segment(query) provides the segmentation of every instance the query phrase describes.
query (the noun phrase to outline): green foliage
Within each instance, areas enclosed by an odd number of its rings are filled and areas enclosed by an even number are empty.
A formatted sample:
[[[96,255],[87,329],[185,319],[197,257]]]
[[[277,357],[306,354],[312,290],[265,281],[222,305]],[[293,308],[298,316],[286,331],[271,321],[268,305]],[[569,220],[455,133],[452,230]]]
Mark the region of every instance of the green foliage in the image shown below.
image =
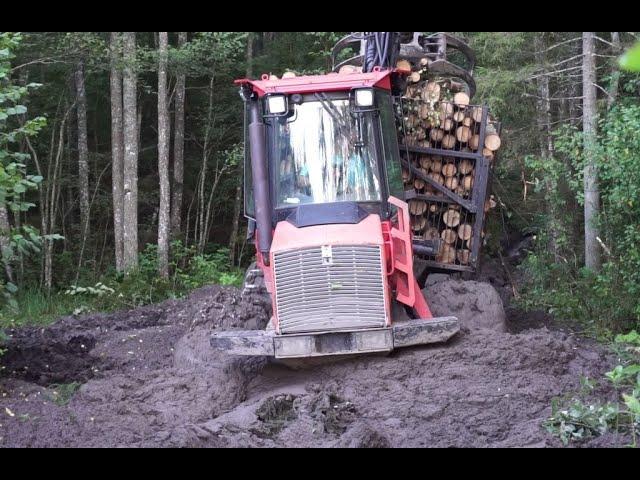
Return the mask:
[[[331,55],[334,45],[348,33],[344,32],[305,32],[305,37],[312,39],[312,43],[309,49],[309,55],[318,66],[315,68],[308,68],[299,73],[312,74],[323,74],[329,72],[333,66],[331,63]],[[341,53],[336,62],[341,62],[359,53],[351,50],[353,49],[344,49]]]
[[[16,300],[19,306],[19,311],[7,309],[0,310],[0,326],[14,326],[26,323],[45,324],[59,316],[72,314],[77,315],[101,311],[110,311],[133,308],[162,301],[169,298],[178,298],[188,294],[191,290],[210,284],[218,284],[228,286],[240,286],[243,279],[243,270],[229,267],[229,250],[225,247],[215,247],[209,252],[197,255],[196,246],[184,247],[180,241],[172,242],[170,265],[173,272],[169,279],[160,278],[157,273],[157,245],[149,244],[140,255],[138,269],[127,276],[113,272],[104,275],[100,282],[90,285],[72,285],[56,294],[48,295],[38,289],[30,289],[18,293]]]
[[[9,339],[9,338],[0,328],[0,357],[2,357],[2,355],[7,351],[3,347]]]
[[[566,445],[572,440],[580,440],[603,434],[610,430],[615,423],[620,413],[618,409],[617,405],[611,403],[586,405],[581,401],[575,398],[569,405],[562,408],[556,402],[552,407],[552,415],[550,419],[545,422],[544,426],[549,433],[559,437],[562,442]]]
[[[78,391],[82,384],[78,382],[72,382],[65,384],[54,384],[49,386],[50,392],[49,396],[52,402],[59,406],[63,406],[67,405],[75,393]]]
[[[619,63],[622,68],[629,71],[634,72],[640,72],[640,41],[630,49],[619,59]]]
[[[596,148],[602,204],[601,216],[599,220],[602,244],[605,255],[602,270],[596,274],[582,270],[582,242],[568,241],[569,236],[560,238],[564,261],[557,263],[548,250],[546,240],[550,234],[550,225],[543,223],[537,249],[522,266],[528,277],[521,304],[528,308],[543,306],[550,312],[563,319],[578,319],[596,334],[603,335],[609,330],[622,331],[640,326],[640,227],[637,220],[640,216],[640,202],[637,195],[640,190],[640,163],[637,159],[637,153],[640,149],[640,106],[624,103],[611,111],[600,123],[600,134]],[[575,128],[563,128],[558,131],[556,137],[556,151],[570,160],[572,169],[565,169],[562,162],[554,160],[548,166],[537,160],[528,163],[546,190],[543,195],[547,202],[560,202],[562,197],[557,187],[558,178],[568,179],[568,186],[580,205],[583,204],[583,171],[582,136]],[[575,211],[570,213],[559,204],[565,215],[575,215]]]
[[[210,254],[194,255],[190,258],[187,270],[176,269],[174,276],[175,282],[183,288],[187,290],[197,288],[206,284],[215,283],[227,286],[240,286],[243,278],[241,270],[236,269],[228,270],[229,256],[229,252],[228,248],[221,248]]]
[[[114,294],[115,290],[107,286],[100,282],[99,282],[94,286],[84,287],[74,286],[62,292],[66,295],[76,296],[74,295],[94,296],[101,297],[105,295]]]
[[[0,34],[0,206],[7,216],[6,225],[0,227],[5,229],[0,235],[4,239],[0,242],[2,263],[6,270],[18,258],[39,252],[42,240],[36,229],[28,225],[12,229],[8,223],[8,211],[18,214],[27,211],[35,205],[25,200],[25,195],[28,191],[36,189],[43,180],[42,176],[28,174],[25,162],[30,156],[17,151],[16,145],[24,138],[35,136],[46,122],[42,116],[29,120],[24,119],[28,108],[20,103],[30,90],[39,86],[33,83],[23,86],[13,84],[10,78],[11,68],[11,61],[14,57],[13,51],[18,48],[23,37],[15,33],[5,32]],[[14,296],[18,288],[12,281],[1,281],[0,286],[0,299],[13,308],[17,307]]]
[[[603,434],[609,431],[624,432],[630,432],[633,439],[633,446],[637,446],[636,437],[637,432],[640,427],[640,335],[635,331],[631,331],[628,335],[617,335],[612,347],[620,357],[622,363],[609,372],[605,373],[605,380],[609,382],[618,393],[618,401],[601,404],[597,402],[590,403],[586,397],[590,391],[594,389],[595,384],[582,381],[583,389],[578,395],[573,395],[565,406],[566,399],[555,399],[552,405],[552,416],[544,423],[544,427],[552,434],[559,437],[565,445],[574,440],[579,440]]]

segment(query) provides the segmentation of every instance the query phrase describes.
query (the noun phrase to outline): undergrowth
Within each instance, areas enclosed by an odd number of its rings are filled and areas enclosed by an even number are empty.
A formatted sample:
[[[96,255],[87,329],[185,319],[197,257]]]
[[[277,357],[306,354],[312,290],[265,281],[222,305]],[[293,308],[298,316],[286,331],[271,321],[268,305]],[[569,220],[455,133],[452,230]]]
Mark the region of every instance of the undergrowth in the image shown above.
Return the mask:
[[[162,301],[168,299],[182,297],[194,289],[211,284],[240,286],[244,275],[240,269],[229,267],[229,251],[225,248],[216,248],[211,253],[197,254],[194,248],[184,248],[179,241],[172,244],[171,275],[167,280],[157,275],[157,245],[148,245],[139,256],[139,266],[137,270],[126,275],[113,271],[105,274],[98,282],[71,284],[49,294],[37,286],[21,290],[16,296],[17,308],[7,306],[0,311],[0,329],[28,324],[45,325],[62,315],[78,315],[95,312],[105,312],[133,308]]]
[[[616,336],[612,347],[620,360],[620,364],[606,374],[602,381],[607,382],[615,389],[617,397],[614,401],[604,402],[590,402],[590,394],[597,385],[597,381],[581,378],[581,390],[574,395],[554,400],[552,406],[552,416],[543,423],[546,430],[558,438],[566,445],[573,441],[582,440],[610,432],[630,434],[632,440],[630,446],[637,447],[637,437],[640,426],[640,335],[635,330],[628,334]]]

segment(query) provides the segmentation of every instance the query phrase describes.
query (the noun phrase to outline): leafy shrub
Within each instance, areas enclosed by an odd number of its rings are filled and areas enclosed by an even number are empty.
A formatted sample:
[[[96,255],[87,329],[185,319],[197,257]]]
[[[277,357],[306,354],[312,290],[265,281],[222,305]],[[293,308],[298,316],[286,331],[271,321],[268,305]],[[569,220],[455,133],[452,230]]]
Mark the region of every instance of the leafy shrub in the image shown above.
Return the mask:
[[[552,417],[545,423],[545,427],[549,433],[559,437],[562,442],[566,445],[572,440],[580,440],[595,436],[601,435],[609,431],[616,422],[620,413],[616,404],[611,403],[586,405],[579,399],[574,399],[568,406],[561,408],[555,403],[552,408]]]
[[[115,290],[107,286],[100,282],[99,282],[93,287],[82,287],[74,286],[62,292],[66,295],[72,295],[70,296],[79,295],[97,296],[100,297],[106,295],[115,293]]]
[[[14,119],[27,113],[27,107],[21,103],[29,91],[41,85],[33,83],[23,86],[14,84],[11,80],[11,61],[14,57],[13,53],[19,46],[22,40],[21,35],[13,32],[0,32],[0,206],[5,212],[6,217],[9,210],[15,213],[26,212],[35,205],[26,201],[24,195],[27,191],[36,189],[43,179],[40,175],[28,175],[26,164],[31,156],[21,152],[18,144],[26,138],[35,136],[47,122],[43,116],[27,120],[20,124]],[[40,251],[42,238],[34,228],[27,225],[12,229],[7,220],[0,233],[0,262],[4,268],[10,268],[19,255],[26,256]],[[18,289],[12,281],[0,281],[0,302],[15,310],[17,306],[14,296]]]
[[[559,437],[564,444],[568,444],[571,440],[578,440],[604,434],[609,431],[631,432],[633,440],[633,446],[637,446],[636,436],[640,425],[640,335],[635,330],[628,334],[616,336],[612,347],[623,362],[605,374],[605,381],[610,382],[619,395],[619,401],[602,404],[596,403],[590,404],[583,398],[595,387],[594,383],[587,381],[581,381],[583,388],[579,395],[573,396],[567,405],[562,406],[562,401],[555,400],[552,406],[552,415],[544,424],[547,431]]]
[[[637,195],[640,190],[640,163],[637,158],[640,147],[640,105],[623,105],[614,108],[601,123],[597,149],[597,158],[602,206],[599,222],[601,243],[603,254],[603,267],[599,273],[583,270],[583,243],[581,235],[572,232],[571,218],[564,213],[560,227],[551,224],[551,216],[547,215],[542,223],[537,248],[522,267],[528,279],[523,292],[522,305],[528,308],[543,307],[562,318],[580,320],[597,334],[604,334],[608,331],[620,332],[640,327],[640,221],[640,202]],[[558,155],[563,155],[571,164],[571,168],[563,171],[561,177],[567,179],[570,192],[583,204],[582,182],[583,162],[581,132],[565,127],[557,132],[556,147]],[[563,164],[554,160],[546,162],[530,161],[529,166],[540,180],[539,184],[545,188],[557,189],[558,172]],[[553,228],[560,234],[561,261],[549,252],[547,242]],[[543,194],[549,202],[563,196],[558,190]]]
[[[150,244],[139,254],[139,268],[127,275],[112,271],[104,275],[99,282],[89,284],[80,282],[51,295],[35,287],[18,292],[16,299],[20,307],[18,311],[5,308],[0,310],[0,326],[14,326],[25,323],[45,324],[60,316],[72,314],[77,315],[100,311],[110,311],[132,308],[162,301],[169,298],[180,298],[192,290],[210,284],[241,286],[244,271],[229,266],[229,252],[227,248],[212,246],[207,253],[197,254],[195,247],[185,247],[179,242],[172,243],[170,264],[172,273],[168,279],[164,279],[157,274],[157,246]]]
[[[3,330],[0,329],[0,358],[4,354],[6,350],[3,347],[9,339],[7,335],[5,334]]]

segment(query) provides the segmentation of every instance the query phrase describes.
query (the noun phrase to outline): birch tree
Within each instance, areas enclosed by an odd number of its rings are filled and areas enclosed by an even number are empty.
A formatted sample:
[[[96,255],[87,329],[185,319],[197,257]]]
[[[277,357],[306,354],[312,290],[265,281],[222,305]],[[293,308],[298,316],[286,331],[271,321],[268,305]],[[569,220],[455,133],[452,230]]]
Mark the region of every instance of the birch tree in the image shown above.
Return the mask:
[[[123,190],[124,194],[123,211],[123,268],[127,273],[138,267],[138,184],[138,152],[139,148],[137,94],[137,78],[135,61],[136,47],[136,32],[125,32],[123,36],[123,49],[125,66],[123,76],[123,114],[124,136]]]
[[[169,274],[169,242],[170,220],[170,198],[169,175],[169,121],[167,87],[168,32],[159,32],[158,97],[158,169],[160,182],[159,216],[158,221],[158,272],[161,277],[168,278]]]
[[[123,99],[122,86],[121,58],[119,51],[120,36],[118,32],[111,32],[110,41],[111,64],[110,77],[111,133],[112,174],[113,227],[116,271],[121,272],[124,268],[124,234],[123,230],[124,202],[124,179],[123,174],[124,152],[123,145],[124,141],[123,122]]]

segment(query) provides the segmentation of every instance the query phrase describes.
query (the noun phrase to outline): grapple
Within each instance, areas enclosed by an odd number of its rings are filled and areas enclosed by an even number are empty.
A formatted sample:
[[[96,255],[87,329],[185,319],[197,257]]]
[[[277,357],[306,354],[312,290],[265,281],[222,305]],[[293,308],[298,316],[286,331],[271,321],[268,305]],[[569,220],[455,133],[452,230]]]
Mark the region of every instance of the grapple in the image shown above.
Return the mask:
[[[430,61],[427,67],[429,73],[459,80],[465,85],[471,99],[476,91],[476,86],[473,76],[476,58],[472,50],[464,41],[450,34],[442,32],[425,35],[419,32],[355,32],[346,36],[336,43],[332,52],[333,69],[337,72],[345,66],[352,66],[361,67],[366,72],[375,66],[393,68],[399,60],[406,60],[416,63],[426,58]],[[351,50],[351,56],[343,58],[348,55]]]

